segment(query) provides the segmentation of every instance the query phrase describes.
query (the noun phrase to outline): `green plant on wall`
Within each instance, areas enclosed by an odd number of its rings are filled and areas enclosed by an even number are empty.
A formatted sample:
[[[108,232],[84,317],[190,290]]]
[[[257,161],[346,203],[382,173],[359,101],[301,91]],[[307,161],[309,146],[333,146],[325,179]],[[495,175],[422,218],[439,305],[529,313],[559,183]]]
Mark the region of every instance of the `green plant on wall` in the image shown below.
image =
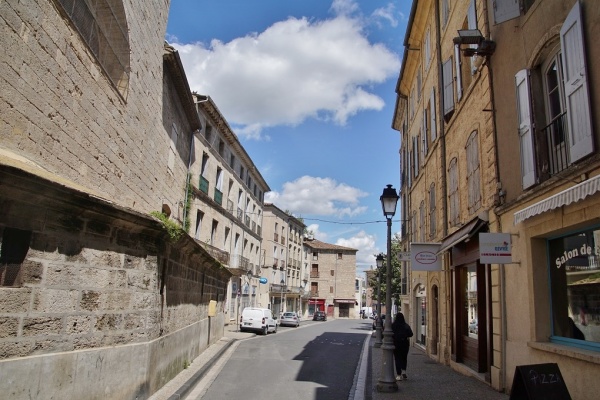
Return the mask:
[[[193,194],[192,185],[192,174],[188,173],[185,190],[186,197],[184,206],[184,210],[183,231],[188,232],[191,224],[190,219],[190,211]]]
[[[184,231],[180,225],[176,222],[172,220],[165,214],[158,211],[154,211],[149,214],[160,220],[167,231],[172,242],[177,242],[181,237],[184,233]]]

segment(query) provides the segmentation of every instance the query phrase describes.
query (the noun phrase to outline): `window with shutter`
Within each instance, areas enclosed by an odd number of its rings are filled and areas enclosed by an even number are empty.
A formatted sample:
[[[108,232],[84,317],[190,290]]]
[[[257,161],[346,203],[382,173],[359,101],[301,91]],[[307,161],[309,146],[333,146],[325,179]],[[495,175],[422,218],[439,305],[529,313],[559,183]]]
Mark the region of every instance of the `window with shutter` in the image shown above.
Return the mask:
[[[478,135],[476,131],[473,131],[469,137],[466,148],[467,164],[468,201],[468,205],[469,213],[472,214],[476,212],[481,206],[480,175],[480,168],[478,139]]]
[[[455,45],[454,47],[456,70],[456,85],[457,97],[457,101],[460,101],[462,97],[463,91],[462,82],[462,78],[461,73],[462,75],[461,64],[461,55],[460,50],[458,45]]]
[[[442,64],[444,89],[443,96],[443,103],[444,117],[448,119],[450,118],[454,110],[454,93],[452,67],[452,57],[446,61]]]
[[[449,166],[448,175],[448,187],[449,209],[449,221],[451,226],[456,226],[459,222],[459,203],[458,180],[458,163],[456,158],[453,158],[450,162]]]
[[[562,68],[563,72],[569,134],[570,156],[572,163],[592,153],[594,149],[590,115],[590,107],[584,46],[580,3],[576,2],[567,17],[561,29],[560,34],[563,57]]]
[[[522,187],[525,189],[535,184],[536,178],[535,161],[532,126],[530,101],[529,78],[528,70],[521,70],[515,75],[517,96],[517,102],[518,130],[520,146],[521,160]]]
[[[495,0],[491,3],[493,4],[494,20],[496,24],[498,24],[515,18],[520,15],[520,9],[519,0]]]
[[[437,216],[436,209],[435,186],[435,183],[432,183],[430,187],[429,194],[429,220],[430,218],[429,227],[429,233],[430,237],[434,237],[436,233],[436,220]]]
[[[431,121],[430,128],[431,138],[431,142],[435,141],[435,140],[437,136],[436,117],[435,95],[435,88],[432,88],[430,99],[430,113]]]

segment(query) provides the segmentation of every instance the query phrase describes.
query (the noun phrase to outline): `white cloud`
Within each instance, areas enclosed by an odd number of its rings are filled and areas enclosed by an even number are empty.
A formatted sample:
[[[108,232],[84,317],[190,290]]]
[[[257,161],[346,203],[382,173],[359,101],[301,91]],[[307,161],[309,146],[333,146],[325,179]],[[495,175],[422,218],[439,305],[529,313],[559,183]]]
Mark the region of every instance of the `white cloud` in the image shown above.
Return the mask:
[[[355,216],[365,212],[368,208],[359,205],[359,199],[368,195],[361,190],[343,183],[339,183],[331,178],[324,178],[307,176],[303,176],[291,182],[284,183],[282,192],[269,192],[265,194],[265,202],[277,204],[279,208],[290,211],[295,215],[303,215],[307,214],[312,215],[335,216],[339,217],[348,216]]]
[[[376,237],[361,230],[355,235],[347,239],[341,238],[336,241],[337,245],[353,248],[358,250],[356,258],[357,268],[357,273],[360,273],[365,270],[369,269],[370,266],[375,266],[375,259],[374,254],[380,253],[376,245]]]
[[[372,86],[383,82],[398,72],[400,61],[398,57],[383,45],[370,43],[367,39],[362,19],[349,17],[356,9],[356,3],[348,0],[335,0],[332,6],[338,17],[321,21],[292,18],[275,23],[264,31],[235,39],[226,43],[214,39],[208,47],[201,43],[185,44],[171,43],[179,52],[192,90],[212,97],[225,117],[240,136],[260,138],[263,128],[281,125],[295,126],[310,118],[328,120],[344,126],[348,118],[362,111],[382,110],[384,101],[371,90]]]
[[[328,242],[329,235],[326,233],[319,230],[320,227],[319,224],[311,224],[307,226],[307,232],[311,232],[313,236],[313,238],[323,242]]]
[[[398,25],[398,21],[395,15],[395,7],[393,3],[388,3],[386,7],[379,8],[373,11],[371,17],[377,20],[381,19],[387,21],[392,27],[396,27]],[[402,17],[402,14],[399,15]]]

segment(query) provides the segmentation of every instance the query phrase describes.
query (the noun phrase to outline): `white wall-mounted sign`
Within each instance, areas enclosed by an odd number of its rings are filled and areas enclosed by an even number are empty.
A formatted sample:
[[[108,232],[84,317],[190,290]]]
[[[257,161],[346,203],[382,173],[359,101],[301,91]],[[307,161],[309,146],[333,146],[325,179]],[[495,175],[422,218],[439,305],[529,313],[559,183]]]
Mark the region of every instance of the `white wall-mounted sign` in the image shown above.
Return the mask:
[[[440,247],[440,243],[411,243],[410,255],[411,267],[412,271],[438,271],[442,270],[441,259],[438,254]]]
[[[398,260],[402,262],[406,261],[406,262],[410,261],[410,252],[399,252],[398,255]]]
[[[507,233],[479,233],[480,261],[483,264],[501,264],[512,263],[511,242],[511,236]]]

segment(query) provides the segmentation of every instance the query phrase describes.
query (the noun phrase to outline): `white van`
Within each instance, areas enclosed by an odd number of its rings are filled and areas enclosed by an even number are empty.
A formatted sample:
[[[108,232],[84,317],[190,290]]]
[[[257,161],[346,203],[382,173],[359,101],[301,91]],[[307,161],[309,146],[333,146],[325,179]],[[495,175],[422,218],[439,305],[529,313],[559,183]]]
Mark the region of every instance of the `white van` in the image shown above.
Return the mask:
[[[240,332],[249,331],[257,331],[266,336],[269,332],[277,333],[277,322],[273,319],[271,310],[263,308],[246,307],[242,312],[240,319]]]

